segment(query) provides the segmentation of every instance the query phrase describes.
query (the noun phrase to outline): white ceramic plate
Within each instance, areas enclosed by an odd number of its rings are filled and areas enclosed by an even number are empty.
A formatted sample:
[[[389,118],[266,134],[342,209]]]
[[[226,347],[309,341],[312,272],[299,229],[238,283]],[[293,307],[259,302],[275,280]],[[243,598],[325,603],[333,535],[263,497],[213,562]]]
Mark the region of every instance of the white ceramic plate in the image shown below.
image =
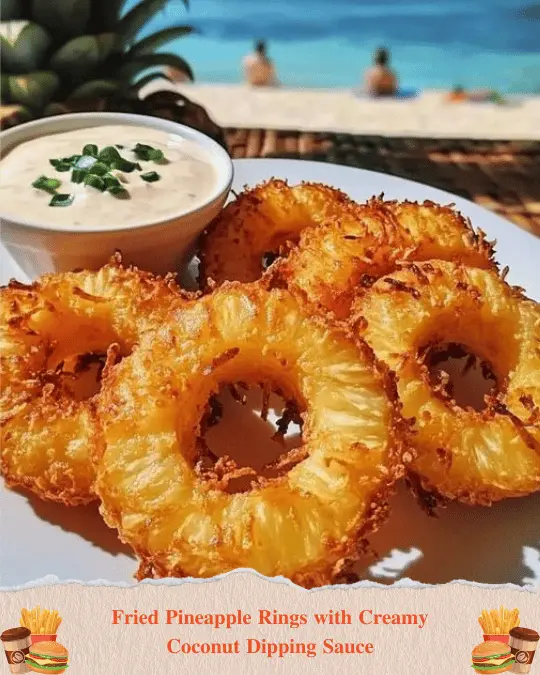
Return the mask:
[[[443,511],[438,519],[429,519],[403,489],[394,500],[393,515],[382,531],[373,538],[373,544],[382,558],[376,565],[366,560],[358,567],[363,577],[386,583],[405,577],[428,583],[441,583],[456,579],[488,583],[540,584],[540,495],[518,500],[508,500],[491,508],[471,508],[454,505]],[[127,548],[118,542],[115,533],[104,525],[95,507],[69,509],[34,499],[24,494],[6,490],[0,483],[0,587],[13,586],[52,574],[61,579],[131,581],[136,565]],[[303,180],[323,182],[340,188],[359,201],[384,192],[387,198],[418,200],[428,199],[444,204],[453,203],[492,239],[497,239],[497,257],[501,264],[510,266],[509,282],[525,287],[530,297],[540,301],[540,240],[499,217],[463,199],[430,187],[387,175],[329,164],[284,160],[240,160],[235,163],[234,189],[239,190],[274,176],[287,179],[294,184]],[[268,429],[250,413],[236,407],[237,421],[230,417],[222,426],[222,443],[245,443],[246,438],[269,438]],[[0,247],[1,284],[11,277],[27,280]],[[239,436],[239,420],[244,420]]]

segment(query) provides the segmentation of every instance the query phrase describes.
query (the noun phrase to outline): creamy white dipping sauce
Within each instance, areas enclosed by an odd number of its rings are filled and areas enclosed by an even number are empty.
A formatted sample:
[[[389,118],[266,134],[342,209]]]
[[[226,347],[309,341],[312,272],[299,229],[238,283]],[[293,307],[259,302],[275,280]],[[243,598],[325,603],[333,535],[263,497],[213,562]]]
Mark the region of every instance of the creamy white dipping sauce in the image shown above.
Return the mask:
[[[3,212],[15,220],[19,218],[52,228],[56,226],[104,229],[164,221],[178,216],[202,205],[216,189],[217,175],[208,153],[196,143],[173,134],[143,126],[110,125],[82,129],[40,137],[20,144],[0,160],[0,203]],[[100,150],[108,146],[123,146],[117,149],[122,158],[140,164],[142,169],[129,172],[113,170],[109,174],[116,177],[127,192],[121,198],[82,183],[78,184],[71,181],[72,171],[59,172],[50,163],[49,159],[59,159],[81,154],[86,144],[96,144]],[[48,206],[52,195],[41,189],[33,188],[32,183],[42,175],[62,181],[56,193],[73,195],[73,202],[68,206]],[[164,162],[142,161],[132,150],[139,143],[161,150],[165,158]],[[160,176],[156,182],[146,182],[140,175],[154,171]]]

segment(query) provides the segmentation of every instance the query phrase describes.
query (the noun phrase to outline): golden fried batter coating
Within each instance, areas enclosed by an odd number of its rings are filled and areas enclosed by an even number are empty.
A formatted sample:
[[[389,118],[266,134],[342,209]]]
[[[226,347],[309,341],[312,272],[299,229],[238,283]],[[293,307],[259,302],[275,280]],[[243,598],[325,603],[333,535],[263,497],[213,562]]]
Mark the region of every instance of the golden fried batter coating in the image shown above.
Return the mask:
[[[321,184],[305,183],[291,187],[285,181],[274,179],[243,192],[223,210],[210,226],[202,239],[200,256],[201,260],[200,281],[204,287],[210,278],[219,285],[227,280],[248,282],[258,280],[264,271],[263,258],[267,253],[276,253],[289,242],[296,242],[305,227],[324,221],[328,217],[343,215],[354,203],[343,192]]]
[[[115,345],[109,356],[127,354],[147,327],[162,321],[172,300],[181,298],[172,279],[161,279],[134,269],[125,269],[116,261],[98,271],[46,275],[32,285],[13,283],[0,291],[0,309],[1,395],[0,402],[1,442],[0,469],[8,484],[26,487],[41,497],[72,505],[85,503],[95,498],[92,487],[95,472],[88,457],[99,437],[93,410],[94,398],[78,400],[74,388],[73,373],[62,372],[62,364],[76,357],[106,352]]]
[[[98,476],[96,488],[102,501],[102,513],[108,524],[118,529],[121,539],[131,545],[141,559],[139,577],[188,576],[207,577],[239,567],[249,567],[269,576],[283,575],[307,587],[331,582],[347,563],[359,556],[359,538],[375,527],[385,513],[388,489],[402,470],[392,385],[380,372],[368,350],[337,329],[312,316],[287,290],[268,289],[259,284],[227,283],[180,312],[155,335],[147,334],[139,347],[105,378],[98,408],[105,439],[104,453],[96,458]],[[293,398],[304,408],[303,446],[294,451],[297,463],[283,476],[264,480],[250,469],[230,469],[233,475],[248,472],[254,481],[249,492],[226,493],[227,474],[208,477],[202,470],[197,441],[201,434],[201,421],[209,398],[225,383],[240,382],[278,385],[287,400]]]
[[[358,330],[371,346],[377,356],[396,373],[403,415],[414,420],[413,441],[417,456],[411,467],[420,477],[425,488],[470,504],[486,504],[508,497],[524,495],[540,489],[540,305],[524,297],[520,290],[508,286],[494,271],[471,268],[449,262],[406,263],[401,269],[377,281],[370,290],[360,295],[354,306]],[[481,411],[459,407],[443,387],[432,388],[424,355],[428,346],[449,342],[462,344],[488,364],[497,378],[499,392],[486,398],[486,408]]]
[[[491,246],[484,240],[482,233],[476,234],[470,224],[455,210],[428,202],[421,204],[409,202],[389,202],[374,198],[364,205],[360,205],[344,217],[331,219],[319,226],[308,228],[302,232],[298,246],[292,249],[288,257],[279,261],[274,268],[290,287],[300,291],[315,309],[331,312],[341,320],[348,317],[352,300],[357,290],[384,274],[391,272],[395,267],[396,261],[405,259],[419,261],[433,258],[459,261],[472,266],[486,268],[493,267]]]

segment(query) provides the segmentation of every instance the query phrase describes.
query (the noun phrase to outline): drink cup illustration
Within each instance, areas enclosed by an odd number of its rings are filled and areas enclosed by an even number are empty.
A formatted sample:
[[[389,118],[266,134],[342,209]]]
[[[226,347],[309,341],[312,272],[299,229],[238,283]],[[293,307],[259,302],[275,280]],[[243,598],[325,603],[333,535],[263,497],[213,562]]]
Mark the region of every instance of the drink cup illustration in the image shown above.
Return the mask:
[[[515,660],[512,670],[513,673],[530,673],[535,654],[537,648],[540,640],[540,635],[534,630],[518,626],[510,630],[510,647]]]
[[[26,664],[25,660],[30,648],[31,642],[31,633],[29,629],[25,627],[16,627],[4,631],[0,636],[6,655],[7,660],[10,667],[11,673],[28,673],[30,671]]]

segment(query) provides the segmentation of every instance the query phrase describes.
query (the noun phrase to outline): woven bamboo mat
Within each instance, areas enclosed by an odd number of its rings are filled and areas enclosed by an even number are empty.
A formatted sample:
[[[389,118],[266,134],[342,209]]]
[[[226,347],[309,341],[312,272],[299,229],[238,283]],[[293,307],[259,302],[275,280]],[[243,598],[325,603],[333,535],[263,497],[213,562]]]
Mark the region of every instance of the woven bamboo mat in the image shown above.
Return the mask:
[[[398,138],[331,133],[314,133],[253,129],[228,129],[226,133],[230,152],[234,158],[253,157],[272,157],[306,159],[348,165],[396,175],[424,183],[466,198],[488,208],[540,237],[540,141],[505,141],[442,139]]]

